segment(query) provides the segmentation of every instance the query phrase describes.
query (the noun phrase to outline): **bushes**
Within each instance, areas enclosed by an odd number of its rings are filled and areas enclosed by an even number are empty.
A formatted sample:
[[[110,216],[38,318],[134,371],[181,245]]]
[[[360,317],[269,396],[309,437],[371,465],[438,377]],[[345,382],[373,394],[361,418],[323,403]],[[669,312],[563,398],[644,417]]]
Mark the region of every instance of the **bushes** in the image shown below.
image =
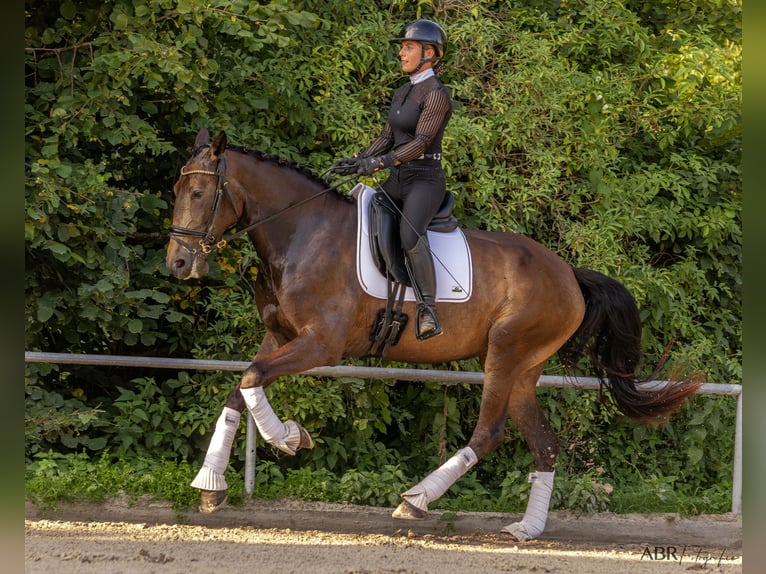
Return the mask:
[[[450,35],[445,79],[456,107],[445,138],[445,169],[457,199],[456,212],[465,227],[522,232],[548,245],[574,265],[596,269],[617,278],[633,292],[642,310],[647,364],[654,364],[668,340],[675,340],[671,361],[705,373],[711,382],[741,382],[741,78],[741,2],[595,2],[391,3],[385,11],[369,3],[323,2],[261,3],[146,0],[139,2],[43,2],[26,16],[26,346],[28,350],[241,359],[254,355],[264,332],[251,298],[255,252],[244,242],[218,255],[205,282],[181,283],[169,278],[163,262],[173,183],[197,128],[226,129],[232,141],[311,164],[320,173],[336,158],[361,150],[378,133],[392,88],[402,81],[389,38],[409,19],[435,16]],[[25,377],[28,461],[50,452],[201,462],[209,431],[236,377],[230,375],[29,366]],[[270,392],[278,413],[300,419],[317,437],[317,448],[290,460],[269,449],[262,455],[289,474],[304,467],[358,484],[379,471],[414,481],[469,439],[478,411],[478,388],[353,381],[341,385],[296,376],[275,384]],[[728,484],[734,401],[702,398],[671,424],[647,431],[617,423],[613,409],[598,404],[589,392],[540,391],[541,402],[563,444],[559,475],[578,503],[562,492],[561,504],[603,507],[605,493],[588,484],[613,484],[612,504],[626,484],[669,484],[690,497]],[[463,501],[484,505],[482,491],[519,493],[531,461],[525,444],[509,439],[464,481]],[[370,493],[371,499],[385,500],[388,486]],[[242,444],[231,461],[241,471]],[[478,369],[474,362],[447,366]],[[560,372],[554,360],[547,372]]]

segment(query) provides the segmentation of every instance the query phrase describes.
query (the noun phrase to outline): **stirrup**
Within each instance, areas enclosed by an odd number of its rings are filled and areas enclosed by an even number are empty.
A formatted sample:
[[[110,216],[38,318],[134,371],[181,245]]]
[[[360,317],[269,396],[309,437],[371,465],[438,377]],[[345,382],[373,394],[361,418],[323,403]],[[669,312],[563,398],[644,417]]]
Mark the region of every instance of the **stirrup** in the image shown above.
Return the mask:
[[[417,323],[416,338],[419,340],[425,340],[442,334],[441,326],[435,311],[427,305],[419,305],[418,308]],[[423,321],[427,316],[432,321]]]

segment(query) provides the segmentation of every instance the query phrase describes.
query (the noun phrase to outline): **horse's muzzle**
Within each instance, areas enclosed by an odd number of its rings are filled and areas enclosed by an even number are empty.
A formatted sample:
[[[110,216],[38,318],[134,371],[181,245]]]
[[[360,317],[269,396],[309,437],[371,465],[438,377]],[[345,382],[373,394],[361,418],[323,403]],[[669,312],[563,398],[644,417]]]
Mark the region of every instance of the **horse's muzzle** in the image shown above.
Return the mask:
[[[205,276],[209,270],[209,265],[205,256],[200,253],[193,254],[179,247],[172,242],[167,251],[166,264],[169,271],[177,278],[182,280],[193,279],[197,279]]]

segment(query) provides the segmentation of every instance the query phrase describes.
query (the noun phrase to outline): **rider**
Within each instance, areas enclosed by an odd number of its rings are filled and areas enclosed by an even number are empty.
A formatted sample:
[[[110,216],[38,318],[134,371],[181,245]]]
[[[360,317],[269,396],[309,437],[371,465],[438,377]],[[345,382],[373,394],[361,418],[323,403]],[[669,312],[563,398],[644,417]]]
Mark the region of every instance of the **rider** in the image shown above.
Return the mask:
[[[342,160],[337,163],[360,175],[369,175],[381,169],[391,168],[388,179],[382,184],[383,189],[401,210],[400,235],[402,246],[406,254],[406,264],[418,302],[417,338],[422,340],[442,333],[435,307],[436,282],[434,265],[426,233],[427,227],[441,205],[446,193],[446,179],[441,165],[443,133],[452,113],[452,103],[448,92],[436,75],[442,71],[447,38],[441,26],[431,20],[419,19],[405,26],[398,37],[391,40],[401,44],[399,55],[402,71],[409,74],[409,81],[395,90],[386,123],[379,137],[365,150],[353,158]]]

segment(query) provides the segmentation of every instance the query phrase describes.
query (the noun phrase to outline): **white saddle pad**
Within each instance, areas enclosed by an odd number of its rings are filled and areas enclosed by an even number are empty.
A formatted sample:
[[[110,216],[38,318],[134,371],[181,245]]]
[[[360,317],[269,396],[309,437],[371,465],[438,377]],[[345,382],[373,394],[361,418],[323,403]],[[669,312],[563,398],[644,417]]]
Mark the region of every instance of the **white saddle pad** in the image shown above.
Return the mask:
[[[433,256],[437,287],[436,300],[447,302],[464,302],[470,299],[472,288],[472,270],[470,249],[461,228],[446,233],[427,231],[427,236]],[[369,203],[376,190],[359,182],[351,192],[357,199],[358,211],[357,252],[357,276],[361,286],[366,293],[376,298],[387,299],[387,282],[385,277],[376,266],[370,250],[369,227]],[[408,287],[405,293],[405,301],[416,301],[413,289]]]

